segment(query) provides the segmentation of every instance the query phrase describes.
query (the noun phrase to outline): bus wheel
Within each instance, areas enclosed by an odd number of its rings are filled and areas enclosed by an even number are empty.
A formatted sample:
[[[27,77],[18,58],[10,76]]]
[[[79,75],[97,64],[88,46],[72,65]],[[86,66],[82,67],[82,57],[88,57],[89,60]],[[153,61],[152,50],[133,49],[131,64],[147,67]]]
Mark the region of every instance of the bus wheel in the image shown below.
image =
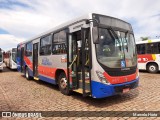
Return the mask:
[[[31,80],[31,75],[30,77],[28,67],[26,67],[25,72],[25,76],[27,80]]]
[[[71,91],[68,89],[67,84],[67,80],[66,76],[64,72],[63,72],[59,75],[58,80],[58,85],[60,90],[62,94],[69,95],[70,95]]]
[[[150,63],[147,67],[147,71],[151,73],[157,73],[158,71],[158,66],[154,63]]]

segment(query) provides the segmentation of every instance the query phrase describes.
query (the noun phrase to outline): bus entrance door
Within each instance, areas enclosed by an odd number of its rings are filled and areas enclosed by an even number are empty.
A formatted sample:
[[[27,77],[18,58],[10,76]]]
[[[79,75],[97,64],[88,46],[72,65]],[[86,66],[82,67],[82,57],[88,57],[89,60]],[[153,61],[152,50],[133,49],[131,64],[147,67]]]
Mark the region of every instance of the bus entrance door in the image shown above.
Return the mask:
[[[79,88],[78,87],[78,78],[77,74],[78,76],[77,65],[77,60],[78,56],[77,51],[77,42],[75,36],[75,34],[73,33],[68,35],[68,40],[67,40],[68,42],[67,46],[68,50],[67,57],[67,65],[68,71],[67,69],[68,73],[68,79],[67,83],[68,83],[67,85],[71,90]]]
[[[33,75],[35,80],[38,80],[38,43],[34,43],[36,44],[33,44]]]
[[[89,39],[86,37],[90,36],[88,35],[89,31],[88,29],[82,29],[81,31],[75,32],[70,35],[68,42],[68,62],[68,87],[69,85],[71,89],[72,88],[73,91],[83,94],[84,97],[87,96],[91,95],[91,91],[90,86],[91,86],[90,81],[91,81],[90,64],[91,60],[90,59]]]
[[[91,95],[91,48],[90,35],[89,28],[82,28],[81,31],[81,38],[82,42],[81,53],[81,59],[80,57],[81,65],[80,63],[81,67],[81,75],[80,73],[81,78],[80,83],[82,80],[82,84],[83,94],[84,97],[87,96]]]

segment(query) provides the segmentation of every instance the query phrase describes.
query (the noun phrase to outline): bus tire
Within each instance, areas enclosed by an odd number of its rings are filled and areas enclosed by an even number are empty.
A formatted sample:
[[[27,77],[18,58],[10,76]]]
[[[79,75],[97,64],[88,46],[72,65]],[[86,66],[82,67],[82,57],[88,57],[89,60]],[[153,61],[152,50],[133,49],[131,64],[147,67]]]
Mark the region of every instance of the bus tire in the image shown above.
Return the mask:
[[[27,80],[31,80],[33,78],[29,75],[29,71],[28,67],[26,67],[25,72],[25,76]]]
[[[157,73],[158,71],[158,65],[154,63],[151,63],[147,65],[147,71],[150,73]]]
[[[71,91],[68,89],[67,84],[67,78],[64,72],[60,73],[60,75],[58,77],[58,85],[60,90],[62,94],[66,95],[70,95]]]

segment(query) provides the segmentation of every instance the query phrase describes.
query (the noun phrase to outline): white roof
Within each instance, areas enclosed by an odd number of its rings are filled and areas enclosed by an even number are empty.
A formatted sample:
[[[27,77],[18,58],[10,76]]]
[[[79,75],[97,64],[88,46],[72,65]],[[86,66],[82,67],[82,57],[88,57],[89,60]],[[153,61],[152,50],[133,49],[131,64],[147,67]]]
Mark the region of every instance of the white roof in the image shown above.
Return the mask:
[[[160,39],[148,39],[150,40],[140,41],[136,42],[136,44],[140,44],[149,43],[160,42]]]
[[[97,14],[99,13],[91,13],[84,15],[75,19],[71,20],[68,22],[62,23],[64,24],[59,25],[56,27],[54,27],[54,28],[40,34],[26,41],[19,43],[21,44],[34,40],[40,37],[53,32],[66,27],[72,25],[77,24],[75,23],[79,22],[83,20],[92,19],[92,14]],[[115,17],[107,16],[113,18]],[[124,21],[120,19],[119,19],[119,20]],[[100,15],[102,15],[102,14],[98,14]],[[108,15],[103,15],[106,16]],[[119,18],[115,18],[117,19]]]

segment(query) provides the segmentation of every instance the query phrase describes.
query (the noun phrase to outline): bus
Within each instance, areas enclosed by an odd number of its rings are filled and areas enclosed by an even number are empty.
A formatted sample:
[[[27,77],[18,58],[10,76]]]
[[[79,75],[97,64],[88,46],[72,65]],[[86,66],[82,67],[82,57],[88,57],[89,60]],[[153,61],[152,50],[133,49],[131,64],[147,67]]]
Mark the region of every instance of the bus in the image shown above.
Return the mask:
[[[160,71],[160,39],[151,39],[153,40],[149,40],[136,42],[137,51],[138,55],[138,68],[141,70],[146,70],[151,73],[158,73],[156,72]]]
[[[122,93],[128,92],[132,89],[137,88],[139,81],[139,72],[137,66],[137,57],[135,41],[133,30],[130,24],[122,20],[112,17],[104,15],[93,13],[89,14],[81,17],[68,22],[56,27],[33,38],[17,45],[17,61],[18,71],[22,72],[29,81],[29,79],[40,80],[45,81],[52,84],[57,84],[62,94],[68,95],[74,91],[82,94],[83,97],[90,96],[94,98],[102,98]]]
[[[16,59],[17,53],[17,48],[12,48],[6,52],[5,55],[4,61],[6,65],[6,67],[7,67],[11,69],[15,69],[16,71],[17,67]]]
[[[3,69],[3,52],[1,48],[0,49],[0,71],[4,70]]]

